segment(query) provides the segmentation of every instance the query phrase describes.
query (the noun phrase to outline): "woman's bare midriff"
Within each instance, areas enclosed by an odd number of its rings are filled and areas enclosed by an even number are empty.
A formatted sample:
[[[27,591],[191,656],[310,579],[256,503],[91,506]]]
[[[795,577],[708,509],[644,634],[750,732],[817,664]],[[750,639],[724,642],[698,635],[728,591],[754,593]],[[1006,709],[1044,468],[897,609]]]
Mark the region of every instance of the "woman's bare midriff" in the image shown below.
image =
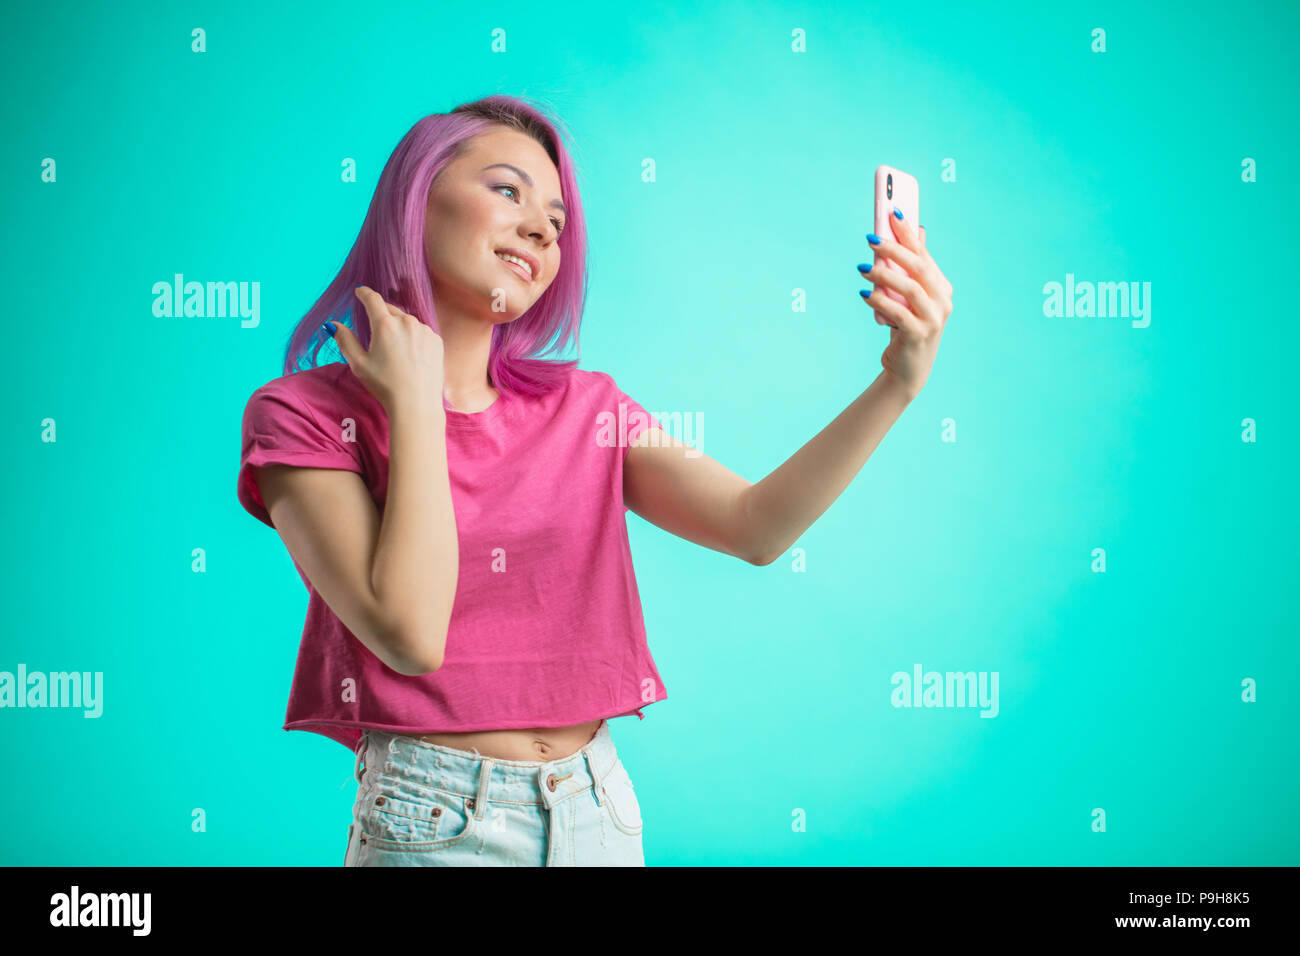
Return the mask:
[[[504,760],[547,762],[567,757],[578,751],[594,737],[602,721],[597,720],[567,727],[538,728],[459,733],[446,733],[419,735],[417,739],[467,752],[477,751],[479,755]]]

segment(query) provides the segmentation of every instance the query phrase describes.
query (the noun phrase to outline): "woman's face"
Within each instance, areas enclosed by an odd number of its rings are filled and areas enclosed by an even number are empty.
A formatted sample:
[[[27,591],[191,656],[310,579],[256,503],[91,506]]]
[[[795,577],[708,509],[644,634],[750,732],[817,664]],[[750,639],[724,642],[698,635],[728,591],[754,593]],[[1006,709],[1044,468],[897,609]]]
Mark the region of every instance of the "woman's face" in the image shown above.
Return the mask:
[[[554,280],[562,255],[556,240],[567,216],[560,205],[561,190],[558,172],[544,148],[531,137],[510,128],[498,128],[471,139],[466,151],[446,165],[429,189],[425,233],[425,253],[440,317],[447,308],[469,315],[509,322],[528,309]],[[497,252],[508,249],[533,264],[532,275],[499,257]]]

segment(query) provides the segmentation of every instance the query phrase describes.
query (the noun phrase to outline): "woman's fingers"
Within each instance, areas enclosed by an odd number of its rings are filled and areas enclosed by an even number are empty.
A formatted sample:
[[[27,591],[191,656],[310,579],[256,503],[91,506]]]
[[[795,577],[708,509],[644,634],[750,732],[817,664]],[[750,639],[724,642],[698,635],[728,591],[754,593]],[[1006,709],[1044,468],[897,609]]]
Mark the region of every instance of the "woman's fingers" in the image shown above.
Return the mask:
[[[354,291],[354,294],[361,303],[372,323],[376,318],[378,307],[382,300],[375,291],[364,285],[358,285]]]
[[[381,298],[381,300],[387,308],[388,312],[395,317],[404,317],[408,315],[404,310],[394,304],[386,298]]]
[[[368,314],[373,322],[387,317],[400,318],[406,317],[407,313],[391,303],[374,290],[367,286],[361,284],[355,291],[358,298],[364,305]]]
[[[878,237],[870,233],[867,238],[873,251],[878,258],[882,257],[886,258],[903,269],[907,273],[914,276],[920,276],[925,268],[925,260],[897,241]]]
[[[920,323],[916,316],[906,307],[890,297],[885,295],[883,291],[873,290],[863,295],[863,301],[877,312],[877,316],[884,316],[884,324],[914,334],[920,329]]]
[[[920,250],[924,258],[931,268],[934,278],[934,283],[938,289],[938,298],[947,303],[947,313],[951,312],[951,301],[953,290],[953,286],[945,277],[930,253],[926,245],[926,228],[922,225],[918,226]]]
[[[924,248],[919,237],[909,221],[904,219],[899,209],[896,206],[889,218],[893,230],[898,242],[915,254],[919,261],[925,258]]]
[[[364,285],[358,285],[354,291],[354,293],[369,315],[374,316],[375,310],[379,303],[383,302],[382,298],[375,291],[369,287]]]
[[[365,361],[367,354],[365,349],[349,327],[337,322],[333,322],[334,331],[330,334],[334,337],[340,351],[349,365],[355,369],[361,366]]]
[[[891,268],[878,258],[876,265],[860,264],[859,271],[862,276],[871,280],[879,287],[885,287],[893,290],[905,297],[913,312],[918,316],[925,316],[931,307],[931,301],[925,289],[915,280],[899,269]],[[882,292],[878,294],[881,300],[896,301]]]
[[[903,220],[896,214],[890,214],[891,226],[898,239],[893,241],[869,235],[868,240],[875,238],[879,241],[873,245],[877,255],[886,257],[902,267],[912,277],[936,300],[943,300],[950,294],[951,290],[935,262],[928,254],[910,223]]]
[[[910,223],[903,220],[896,214],[890,214],[891,226],[898,237],[897,242],[872,236],[867,237],[879,239],[873,245],[878,256],[883,256],[904,267],[908,274],[918,281],[938,304],[950,303],[953,289],[924,245],[924,226],[920,235],[914,231]]]

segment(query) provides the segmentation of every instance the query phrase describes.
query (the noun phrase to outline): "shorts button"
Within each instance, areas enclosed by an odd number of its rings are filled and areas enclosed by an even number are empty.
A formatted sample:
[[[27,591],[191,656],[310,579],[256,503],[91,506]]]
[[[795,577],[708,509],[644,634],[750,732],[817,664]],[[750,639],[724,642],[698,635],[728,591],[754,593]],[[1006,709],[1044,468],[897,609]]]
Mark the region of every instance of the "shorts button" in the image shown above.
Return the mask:
[[[551,792],[554,792],[556,788],[557,778],[553,773],[547,776],[546,785]]]
[[[442,807],[434,807],[432,810],[432,817],[438,817],[442,812]]]
[[[471,798],[467,800],[467,809],[471,810],[475,810],[475,800]]]
[[[382,796],[378,796],[375,801],[375,806],[380,806],[384,805],[386,797]]]

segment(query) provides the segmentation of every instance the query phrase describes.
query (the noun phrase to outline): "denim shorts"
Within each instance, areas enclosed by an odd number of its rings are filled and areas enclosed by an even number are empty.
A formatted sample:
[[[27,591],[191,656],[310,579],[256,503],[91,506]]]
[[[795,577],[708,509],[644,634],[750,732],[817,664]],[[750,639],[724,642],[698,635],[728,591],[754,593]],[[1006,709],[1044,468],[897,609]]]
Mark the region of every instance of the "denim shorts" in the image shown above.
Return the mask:
[[[359,783],[343,866],[644,866],[641,813],[633,786],[612,742],[607,721],[603,719],[593,739],[572,755],[547,762],[504,760],[438,745],[413,737],[364,728],[354,771]]]

